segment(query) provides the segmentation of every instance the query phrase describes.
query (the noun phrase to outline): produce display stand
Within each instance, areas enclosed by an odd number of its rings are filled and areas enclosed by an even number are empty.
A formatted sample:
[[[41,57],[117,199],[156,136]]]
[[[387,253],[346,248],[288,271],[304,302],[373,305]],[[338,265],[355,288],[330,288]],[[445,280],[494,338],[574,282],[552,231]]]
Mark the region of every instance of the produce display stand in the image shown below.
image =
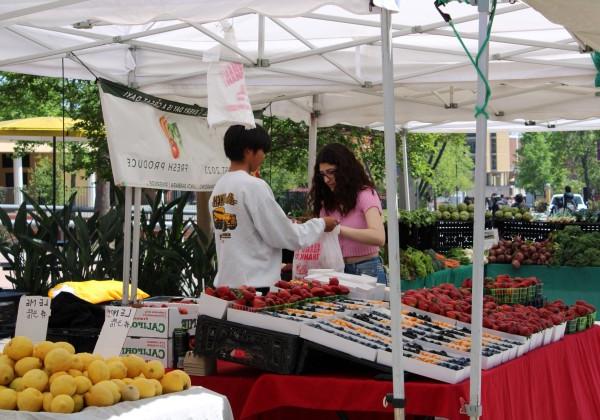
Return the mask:
[[[31,412],[0,410],[0,417],[4,420],[62,420],[66,418],[80,420],[103,420],[107,419],[118,420],[165,420],[188,419],[234,420],[233,413],[226,397],[210,390],[199,387],[194,387],[174,394],[168,394],[156,397],[135,401],[120,402],[119,404],[107,407],[89,407],[79,413],[71,414],[66,414],[42,412]]]
[[[577,418],[584,419],[597,418],[597,408],[600,404],[600,364],[592,355],[600,352],[600,327],[594,327],[586,331],[566,336],[558,342],[539,348],[509,362],[483,372],[482,396],[486,408],[484,416],[488,420],[525,419],[537,420]],[[305,375],[280,375],[267,373],[233,363],[218,361],[218,375],[192,378],[193,384],[205,386],[227,396],[236,419],[243,420],[299,419],[330,420],[339,419],[338,412],[345,412],[348,419],[391,419],[391,409],[382,407],[381,396],[391,390],[391,382],[373,379],[380,373],[375,370],[361,369],[343,369]],[[406,412],[410,416],[438,416],[453,420],[463,420],[468,417],[459,414],[461,399],[468,399],[469,380],[453,385],[420,378],[419,380],[407,377],[405,382],[407,399]],[[544,404],[535,404],[540,398],[544,398]]]
[[[511,264],[488,264],[486,267],[486,276],[494,277],[500,274],[507,274],[513,277],[527,277],[534,276],[538,278],[543,282],[544,288],[544,295],[550,301],[558,299],[563,299],[567,304],[572,304],[578,299],[584,298],[588,302],[597,307],[600,307],[600,267],[567,267],[563,266],[559,267],[540,265],[528,265],[522,266],[518,269],[514,269]]]

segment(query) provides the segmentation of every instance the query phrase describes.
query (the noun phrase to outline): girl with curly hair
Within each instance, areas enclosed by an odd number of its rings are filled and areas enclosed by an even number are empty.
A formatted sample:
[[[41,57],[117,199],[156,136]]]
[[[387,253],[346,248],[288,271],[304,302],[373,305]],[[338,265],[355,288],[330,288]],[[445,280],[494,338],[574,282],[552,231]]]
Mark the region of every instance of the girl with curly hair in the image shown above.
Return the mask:
[[[348,148],[338,143],[332,143],[323,147],[317,156],[309,199],[309,203],[314,217],[331,216],[337,219],[341,227],[339,240],[345,264],[345,272],[352,274],[364,274],[376,277],[379,283],[388,283],[379,253],[380,247],[385,244],[385,233],[383,222],[381,202],[372,182],[362,165]]]

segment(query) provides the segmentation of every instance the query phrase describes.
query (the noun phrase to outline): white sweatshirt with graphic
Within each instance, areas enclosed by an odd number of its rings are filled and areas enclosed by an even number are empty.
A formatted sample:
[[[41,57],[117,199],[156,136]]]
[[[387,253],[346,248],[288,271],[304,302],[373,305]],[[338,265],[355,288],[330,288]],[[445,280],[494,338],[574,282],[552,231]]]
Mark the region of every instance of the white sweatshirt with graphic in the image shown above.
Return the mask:
[[[275,199],[271,188],[262,180],[241,170],[226,173],[216,184],[209,201],[209,209],[215,236],[218,265],[218,271],[215,281],[215,286],[224,286],[237,287],[244,285],[259,287],[270,287],[280,278],[282,248],[295,250],[309,246],[318,241],[325,228],[324,219],[312,219],[302,224],[296,224],[290,221]]]

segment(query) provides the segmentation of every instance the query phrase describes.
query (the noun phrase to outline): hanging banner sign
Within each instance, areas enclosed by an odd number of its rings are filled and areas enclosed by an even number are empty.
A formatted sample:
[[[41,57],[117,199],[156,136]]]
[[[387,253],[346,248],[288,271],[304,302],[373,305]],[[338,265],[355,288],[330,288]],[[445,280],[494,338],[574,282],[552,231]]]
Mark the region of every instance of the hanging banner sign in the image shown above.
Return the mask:
[[[206,109],[198,106],[165,100],[113,82],[100,79],[100,95],[107,136],[113,176],[116,185],[158,189],[201,191],[211,191],[215,183],[229,169],[229,161],[225,156],[223,145],[223,135],[228,127],[209,128],[206,119]]]

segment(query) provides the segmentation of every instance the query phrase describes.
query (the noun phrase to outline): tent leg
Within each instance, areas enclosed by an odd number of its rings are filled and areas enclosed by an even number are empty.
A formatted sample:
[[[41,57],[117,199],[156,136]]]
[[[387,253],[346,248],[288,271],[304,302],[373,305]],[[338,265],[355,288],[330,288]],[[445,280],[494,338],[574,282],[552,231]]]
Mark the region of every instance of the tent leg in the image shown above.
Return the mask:
[[[481,114],[476,117],[476,151],[474,196],[475,198],[473,247],[474,251],[473,258],[473,270],[472,277],[473,281],[472,298],[471,331],[472,338],[471,353],[470,398],[469,404],[465,410],[472,420],[478,420],[482,413],[481,398],[481,365],[482,331],[483,293],[484,265],[484,238],[485,220],[484,216],[485,208],[485,182],[487,127],[487,118]],[[479,21],[479,48],[484,43],[487,31],[489,7],[489,0],[478,1]],[[479,67],[484,77],[488,78],[489,50],[487,46],[479,59]],[[478,77],[477,103],[479,107],[483,106],[485,99],[485,84],[482,78]]]
[[[132,266],[131,281],[131,299],[135,304],[137,300],[137,294],[139,270],[139,256],[140,234],[140,219],[141,197],[142,188],[139,187],[134,189],[134,211],[133,234]]]
[[[131,262],[131,216],[132,194],[131,187],[125,187],[124,219],[123,228],[124,233],[123,258],[123,274],[122,278],[123,286],[122,305],[128,305],[129,301],[130,266]]]
[[[409,183],[409,176],[410,178],[408,167],[408,152],[407,139],[408,131],[405,127],[401,131],[402,144],[403,152],[403,177],[405,204],[405,209],[409,211],[411,210],[410,192]]]
[[[391,30],[391,11],[381,8],[382,61],[384,104],[384,131],[386,182],[386,191],[388,218],[388,244],[390,287],[390,303],[392,323],[392,338],[393,396],[388,395],[387,400],[391,402],[394,408],[395,420],[404,419],[404,377],[402,365],[402,358],[403,352],[401,326],[401,293],[400,268],[398,210],[396,155],[395,104],[393,74],[393,64]]]
[[[312,181],[314,173],[314,168],[316,161],[317,139],[318,124],[319,110],[319,95],[313,95],[312,99],[313,101],[311,117],[309,129],[309,136],[308,159],[308,187],[310,188]]]

